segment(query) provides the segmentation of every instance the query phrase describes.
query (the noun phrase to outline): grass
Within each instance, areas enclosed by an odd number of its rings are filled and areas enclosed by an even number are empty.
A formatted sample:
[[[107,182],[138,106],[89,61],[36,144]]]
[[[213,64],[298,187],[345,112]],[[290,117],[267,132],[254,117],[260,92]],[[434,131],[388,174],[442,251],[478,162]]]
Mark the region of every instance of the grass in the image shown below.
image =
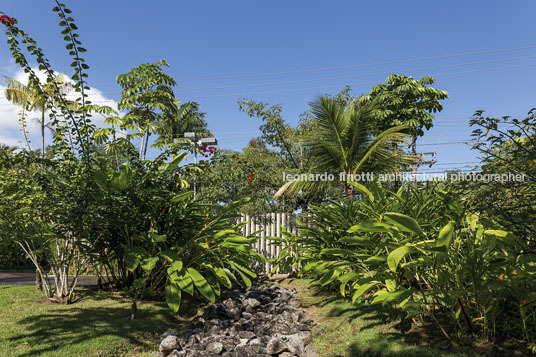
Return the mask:
[[[483,355],[504,356],[524,355],[516,351],[510,350],[506,351],[496,350],[485,344],[462,348],[455,348],[449,345],[439,331],[434,326],[422,327],[413,327],[403,333],[396,322],[390,322],[387,313],[378,312],[371,309],[370,305],[358,304],[352,304],[350,300],[319,292],[309,286],[306,280],[284,280],[281,285],[295,289],[302,295],[302,308],[309,313],[318,324],[316,328],[321,327],[327,332],[314,338],[314,342],[320,356],[416,356],[420,357],[459,356],[479,356]]]
[[[149,356],[151,352],[157,350],[161,334],[168,329],[179,330],[202,310],[202,303],[183,301],[180,314],[183,318],[176,318],[163,302],[138,302],[138,320],[130,320],[130,300],[120,293],[111,291],[97,291],[81,287],[77,291],[78,300],[72,305],[58,305],[47,303],[33,286],[0,286],[0,357],[25,356]],[[499,350],[488,344],[476,345],[464,348],[450,346],[434,326],[415,328],[403,332],[396,322],[390,322],[387,314],[371,310],[369,305],[353,304],[349,300],[320,292],[309,286],[307,280],[285,280],[279,284],[298,290],[302,297],[302,308],[310,314],[326,332],[313,340],[320,356],[416,356],[421,357],[493,355],[500,356],[525,355],[515,350]]]
[[[99,292],[90,289],[82,288],[77,290],[78,302],[68,305],[58,305],[46,303],[41,293],[36,292],[33,286],[0,286],[0,357],[21,356],[148,356],[151,351],[155,351],[160,341],[160,334],[171,328],[179,330],[188,320],[175,318],[163,302],[138,302],[138,320],[130,320],[130,301],[120,293],[107,291]],[[182,314],[191,316],[197,313],[194,308]]]

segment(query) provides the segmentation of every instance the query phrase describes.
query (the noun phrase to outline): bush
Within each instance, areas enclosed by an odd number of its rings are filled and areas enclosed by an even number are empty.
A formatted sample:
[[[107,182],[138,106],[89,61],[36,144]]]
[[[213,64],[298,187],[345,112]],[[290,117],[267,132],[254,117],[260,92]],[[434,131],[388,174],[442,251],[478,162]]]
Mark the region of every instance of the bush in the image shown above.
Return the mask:
[[[514,338],[532,342],[536,341],[536,299],[535,260],[522,239],[508,232],[490,218],[471,210],[470,204],[446,186],[431,184],[421,188],[407,187],[395,192],[385,190],[378,184],[371,184],[370,190],[358,184],[354,184],[362,193],[362,201],[345,200],[317,206],[310,211],[311,225],[303,225],[299,237],[292,238],[298,250],[294,263],[302,266],[301,274],[313,279],[318,286],[337,288],[341,295],[351,297],[354,302],[362,300],[373,305],[388,305],[396,316],[421,318],[433,321],[448,339],[452,339],[448,332],[458,330],[460,338],[464,333],[477,334],[486,339],[499,339]]]

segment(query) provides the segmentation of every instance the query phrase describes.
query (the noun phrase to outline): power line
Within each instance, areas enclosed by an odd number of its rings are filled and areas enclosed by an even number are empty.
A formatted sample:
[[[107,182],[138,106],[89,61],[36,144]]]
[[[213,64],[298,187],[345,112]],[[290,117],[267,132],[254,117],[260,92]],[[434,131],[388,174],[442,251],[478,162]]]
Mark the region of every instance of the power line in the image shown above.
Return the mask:
[[[480,163],[481,163],[480,161],[474,161],[470,162],[463,162],[445,163],[437,163],[434,165],[438,166],[453,165],[473,164]]]
[[[214,77],[208,77],[184,79],[179,80],[183,82],[204,81],[247,78],[274,76],[293,74],[317,72],[343,69],[358,68],[375,66],[413,62],[452,58],[459,57],[479,55],[486,54],[507,52],[523,50],[536,49],[536,46],[528,46],[524,47],[502,49],[474,52],[462,53],[447,55],[428,57],[388,61],[378,62],[363,64],[340,66],[308,69],[289,71],[264,73],[235,75]]]
[[[270,94],[290,92],[325,89],[340,88],[342,85],[332,85],[328,86],[311,87],[301,88],[296,88],[276,90],[262,91],[253,92],[245,93],[231,93],[210,95],[198,96],[190,96],[186,98],[190,99],[198,99],[220,97],[233,97],[249,96],[259,94]],[[536,63],[529,64],[520,65],[512,66],[507,66],[492,68],[477,70],[464,71],[447,73],[437,74],[433,76],[435,77],[455,75],[475,73],[491,71],[520,68],[536,66]],[[363,82],[348,84],[349,86],[353,86],[369,84],[377,84],[377,82],[373,81]]]
[[[435,143],[429,143],[421,144],[417,143],[417,146],[429,146],[446,145],[464,144],[468,144],[468,142],[466,141],[453,141],[455,142],[451,142]]]
[[[278,82],[258,83],[239,85],[192,88],[181,88],[175,90],[177,91],[203,91],[210,90],[229,89],[242,88],[266,86],[292,84],[307,83],[323,81],[347,79],[352,78],[357,78],[381,75],[392,74],[394,71],[389,71],[385,72],[380,72],[363,74],[332,77],[328,77],[312,79],[284,81]],[[436,66],[402,70],[396,70],[398,72],[421,71],[456,67],[504,62],[531,59],[536,58],[536,56],[526,56],[524,57],[519,57],[502,59],[482,61]]]

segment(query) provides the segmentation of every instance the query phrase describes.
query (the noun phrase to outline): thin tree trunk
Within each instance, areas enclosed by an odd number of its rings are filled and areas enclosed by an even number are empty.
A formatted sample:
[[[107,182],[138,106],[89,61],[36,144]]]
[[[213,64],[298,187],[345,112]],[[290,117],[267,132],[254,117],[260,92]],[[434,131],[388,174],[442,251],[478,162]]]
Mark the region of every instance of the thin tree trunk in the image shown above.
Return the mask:
[[[416,178],[418,168],[419,166],[418,162],[414,162],[412,165],[412,177],[413,185],[416,186],[417,182],[417,176]],[[417,138],[414,134],[414,136],[412,136],[412,141],[410,146],[412,155],[415,156],[417,155],[416,144]]]
[[[142,135],[142,140],[141,142],[139,155],[140,161],[143,158],[142,153],[143,155],[143,150],[145,138],[145,132],[143,136]]]
[[[38,269],[36,267],[36,291],[42,291],[43,289],[41,278],[41,276]]]
[[[146,158],[146,154],[148,145],[149,137],[150,136],[149,132],[147,132],[147,136],[145,142],[145,147],[144,149],[143,160],[147,159]]]
[[[45,113],[44,106],[42,110],[41,121],[41,134],[42,146],[41,150],[43,151],[41,153],[42,155],[43,160],[45,156]]]

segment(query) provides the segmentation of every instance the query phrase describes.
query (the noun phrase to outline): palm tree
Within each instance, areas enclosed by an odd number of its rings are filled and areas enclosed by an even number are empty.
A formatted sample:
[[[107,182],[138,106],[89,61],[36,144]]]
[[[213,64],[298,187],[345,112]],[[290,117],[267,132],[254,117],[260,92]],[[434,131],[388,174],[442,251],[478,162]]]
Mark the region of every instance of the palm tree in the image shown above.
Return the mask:
[[[160,121],[157,131],[160,137],[156,140],[155,145],[163,145],[171,143],[186,132],[194,132],[201,136],[208,136],[212,135],[207,128],[207,124],[204,119],[205,113],[200,111],[199,103],[193,101],[189,101],[178,106],[177,113],[166,118]]]
[[[51,122],[46,123],[45,116],[47,105],[53,97],[58,85],[63,93],[64,94],[71,90],[71,86],[69,82],[65,82],[63,74],[59,74],[55,79],[55,83],[50,82],[45,85],[41,94],[34,85],[30,84],[26,85],[12,78],[4,77],[7,83],[5,91],[5,95],[7,100],[23,108],[23,111],[38,111],[40,114],[40,118],[34,118],[35,122],[41,127],[41,154],[44,159],[45,152],[45,129],[47,129],[54,133],[54,129]]]
[[[301,139],[306,153],[310,155],[310,166],[307,171],[314,174],[323,173],[333,174],[348,198],[353,199],[354,195],[354,186],[349,183],[354,179],[348,176],[364,172],[381,172],[396,171],[413,161],[414,157],[403,152],[400,148],[399,143],[407,141],[409,135],[404,132],[408,127],[399,126],[388,129],[376,135],[376,114],[378,107],[375,101],[358,105],[356,101],[352,101],[345,105],[336,99],[323,96],[311,104],[311,113],[315,129]],[[295,194],[300,191],[322,191],[334,182],[325,181],[311,181],[295,179],[282,186],[275,195],[275,199],[284,193]],[[346,175],[339,181],[341,172]]]
[[[24,115],[25,111],[40,111],[40,118],[34,118],[41,128],[41,157],[45,158],[45,128],[54,132],[54,128],[50,122],[46,123],[45,116],[47,105],[52,99],[56,91],[56,87],[59,86],[62,94],[66,94],[72,88],[70,84],[64,81],[64,76],[60,74],[54,78],[56,83],[50,82],[45,85],[42,91],[38,90],[35,84],[29,83],[26,85],[12,78],[5,77],[6,83],[5,95],[6,99],[16,105],[22,107],[22,120],[24,133],[29,150],[31,150],[25,127]],[[42,291],[42,284],[41,275],[36,268],[36,290]],[[76,105],[73,101],[72,106]]]

